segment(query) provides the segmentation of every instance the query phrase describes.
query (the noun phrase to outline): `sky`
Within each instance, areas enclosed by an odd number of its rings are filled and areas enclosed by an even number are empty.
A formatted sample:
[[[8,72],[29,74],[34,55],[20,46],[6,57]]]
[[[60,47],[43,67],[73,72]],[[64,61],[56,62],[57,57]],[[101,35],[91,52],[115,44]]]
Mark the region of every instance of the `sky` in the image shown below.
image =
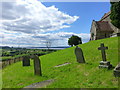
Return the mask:
[[[27,47],[46,47],[46,43],[47,41],[51,42],[51,46],[68,46],[68,40],[72,35],[76,35],[82,38],[82,42],[85,43],[89,41],[90,37],[90,30],[93,19],[94,20],[98,21],[104,14],[110,11],[110,3],[108,2],[40,2],[40,0],[16,0],[18,1],[10,2],[0,2],[0,7],[1,5],[2,9],[0,13],[1,17],[0,18],[1,23],[0,24],[0,30],[1,30],[0,34],[0,38],[2,41],[2,43],[0,43],[0,46]]]

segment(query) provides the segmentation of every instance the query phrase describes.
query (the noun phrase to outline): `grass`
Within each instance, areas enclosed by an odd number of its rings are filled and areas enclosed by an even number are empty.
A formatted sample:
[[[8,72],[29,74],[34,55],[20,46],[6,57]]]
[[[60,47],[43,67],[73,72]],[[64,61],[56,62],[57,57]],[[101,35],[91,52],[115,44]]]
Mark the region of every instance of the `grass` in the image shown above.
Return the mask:
[[[0,90],[1,90],[2,86],[2,70],[0,70]],[[1,66],[0,65],[0,67],[1,67]]]
[[[99,64],[99,63],[102,59],[101,56],[101,52],[97,49],[100,45],[102,42],[110,49],[106,50],[107,56],[107,60],[110,61],[113,66],[116,66],[118,63],[118,37],[112,37],[114,38],[103,39],[95,41],[92,41],[78,46],[82,48],[85,57],[86,63],[87,64],[81,64],[76,62],[76,58],[74,52],[75,47],[73,47],[62,50],[52,53],[46,55],[40,56],[40,58],[42,65],[42,71],[43,75],[42,77],[38,76],[34,76],[33,66],[33,62],[31,59],[31,66],[29,67],[22,67],[22,62],[18,62],[7,67],[2,70],[3,88],[21,88],[31,84],[34,83],[42,81],[51,79],[55,79],[55,81],[51,84],[46,87],[47,88],[118,88],[118,78],[115,78],[113,75],[113,70],[100,69],[98,68]],[[70,62],[71,64],[65,66],[59,67],[53,67],[60,64],[67,63],[65,62]]]

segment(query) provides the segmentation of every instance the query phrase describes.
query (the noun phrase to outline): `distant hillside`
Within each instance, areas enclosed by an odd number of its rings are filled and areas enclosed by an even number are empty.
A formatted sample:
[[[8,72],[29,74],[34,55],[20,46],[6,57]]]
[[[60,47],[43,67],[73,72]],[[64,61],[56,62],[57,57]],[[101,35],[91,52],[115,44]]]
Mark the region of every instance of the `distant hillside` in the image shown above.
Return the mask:
[[[7,46],[0,46],[0,48],[5,49],[9,49],[11,47]]]
[[[51,48],[69,48],[71,46],[59,46],[57,47],[48,47]],[[40,48],[49,48],[47,47],[25,47],[28,48],[37,48],[35,49]]]
[[[14,87],[21,88],[31,84],[34,83],[46,80],[52,79],[56,80],[51,84],[46,87],[47,88],[118,88],[118,78],[115,78],[113,75],[113,70],[100,69],[98,68],[99,64],[100,61],[102,60],[101,55],[101,51],[97,50],[100,45],[100,43],[104,43],[106,47],[107,46],[108,46],[108,50],[106,50],[106,52],[107,60],[110,61],[113,66],[116,66],[118,63],[118,37],[112,37],[114,38],[100,39],[102,40],[91,41],[87,43],[78,46],[82,48],[86,62],[86,64],[81,64],[76,62],[76,58],[74,52],[75,47],[68,48],[63,50],[59,50],[59,51],[42,56],[40,56],[40,58],[42,65],[42,71],[43,75],[42,77],[38,76],[34,76],[33,69],[33,62],[31,59],[31,66],[29,67],[22,67],[22,63],[20,62],[17,63],[7,67],[8,68],[3,69],[3,87]],[[55,66],[66,63],[66,62],[70,63],[72,63],[67,65],[59,67],[55,67]]]

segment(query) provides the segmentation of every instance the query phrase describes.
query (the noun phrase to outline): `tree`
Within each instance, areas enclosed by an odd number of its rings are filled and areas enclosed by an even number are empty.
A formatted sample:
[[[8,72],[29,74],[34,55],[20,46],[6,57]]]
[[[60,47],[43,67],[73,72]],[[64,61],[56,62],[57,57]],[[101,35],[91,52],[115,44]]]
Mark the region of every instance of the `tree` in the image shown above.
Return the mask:
[[[120,29],[120,1],[118,2],[111,2],[111,16],[110,14],[111,23],[115,26]]]
[[[72,46],[75,45],[75,46],[79,44],[82,44],[82,41],[80,37],[73,35],[69,38],[68,43],[68,45]]]

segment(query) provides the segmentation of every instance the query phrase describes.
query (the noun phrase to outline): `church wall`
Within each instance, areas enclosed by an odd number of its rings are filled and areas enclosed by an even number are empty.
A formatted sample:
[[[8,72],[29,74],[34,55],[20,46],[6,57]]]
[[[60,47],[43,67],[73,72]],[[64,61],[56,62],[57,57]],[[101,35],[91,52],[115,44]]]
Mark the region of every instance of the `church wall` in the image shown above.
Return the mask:
[[[114,31],[113,33],[120,33],[120,29],[119,29],[116,27],[110,22],[109,23],[111,27]]]
[[[97,39],[109,38],[112,33],[113,32],[97,32]]]
[[[96,30],[95,21],[92,22],[91,31],[91,40],[95,40],[96,38]],[[94,35],[93,36],[93,34],[94,34]]]

